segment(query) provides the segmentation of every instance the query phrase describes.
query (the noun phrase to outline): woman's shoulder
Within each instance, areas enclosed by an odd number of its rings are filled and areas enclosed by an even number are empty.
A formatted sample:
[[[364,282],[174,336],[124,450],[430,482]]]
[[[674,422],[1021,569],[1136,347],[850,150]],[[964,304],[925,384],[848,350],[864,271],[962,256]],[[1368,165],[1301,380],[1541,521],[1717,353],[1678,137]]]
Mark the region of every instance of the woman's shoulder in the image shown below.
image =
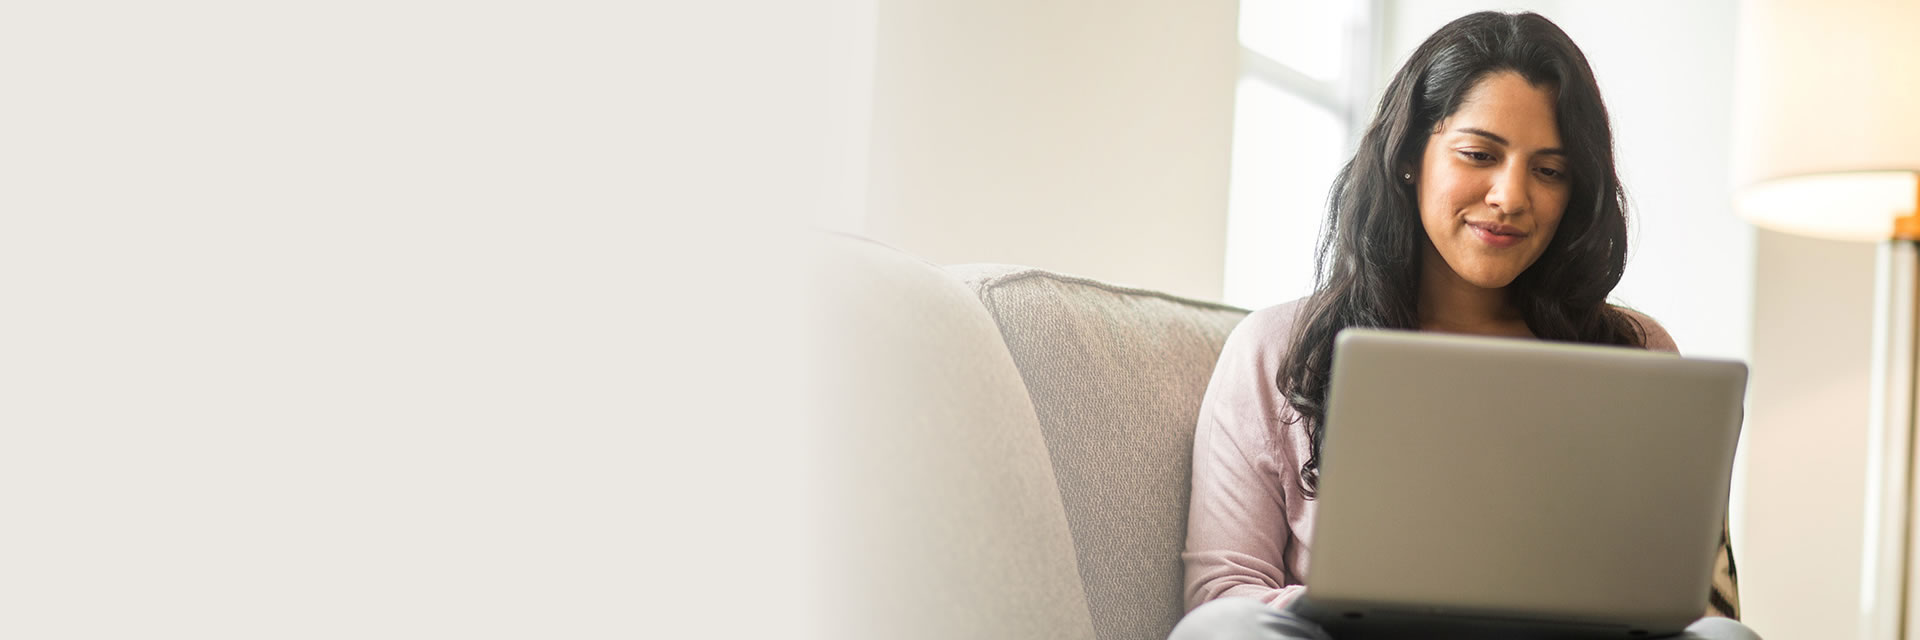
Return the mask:
[[[1299,312],[1303,309],[1308,298],[1302,297],[1252,311],[1241,324],[1268,330],[1290,330],[1294,323]]]
[[[1295,328],[1306,305],[1307,298],[1300,298],[1252,311],[1233,329],[1222,352],[1223,359],[1232,355],[1245,362],[1259,364],[1256,369],[1271,371],[1276,370],[1289,351]],[[1620,305],[1609,306],[1627,319],[1631,329],[1645,349],[1678,353],[1678,348],[1673,338],[1663,325],[1646,313]]]
[[[1301,299],[1253,310],[1232,329],[1220,351],[1212,378],[1213,395],[1236,396],[1244,393],[1257,392],[1252,398],[1240,398],[1248,403],[1257,397],[1260,404],[1285,404],[1279,401],[1275,381],[1287,358],[1298,313],[1303,307]]]
[[[1223,357],[1229,353],[1252,357],[1257,360],[1277,364],[1286,354],[1300,312],[1306,300],[1301,298],[1255,310],[1249,313],[1231,332],[1223,349]]]
[[[1618,305],[1610,305],[1612,309],[1626,317],[1645,348],[1651,350],[1677,353],[1678,349],[1676,343],[1666,329],[1650,316],[1637,310]]]
[[[1285,364],[1298,312],[1303,308],[1300,299],[1251,311],[1230,333],[1221,350],[1202,402],[1200,421],[1214,436],[1240,443],[1249,451],[1266,451],[1288,461],[1298,457],[1294,447],[1275,447],[1276,438],[1285,441],[1298,438],[1289,432],[1295,414],[1276,385],[1276,378]],[[1209,437],[1197,436],[1196,447],[1201,441],[1216,442]]]

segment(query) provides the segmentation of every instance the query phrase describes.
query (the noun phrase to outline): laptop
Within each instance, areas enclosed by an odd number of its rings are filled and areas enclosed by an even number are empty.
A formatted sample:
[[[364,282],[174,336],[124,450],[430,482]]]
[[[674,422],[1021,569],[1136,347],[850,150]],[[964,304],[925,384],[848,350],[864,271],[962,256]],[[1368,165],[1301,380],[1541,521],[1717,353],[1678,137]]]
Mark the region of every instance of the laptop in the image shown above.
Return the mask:
[[[1631,348],[1382,330],[1347,330],[1337,336],[1306,594],[1298,609],[1343,640],[1374,638],[1645,638],[1677,633],[1704,614],[1724,521],[1734,452],[1742,419],[1746,365]]]

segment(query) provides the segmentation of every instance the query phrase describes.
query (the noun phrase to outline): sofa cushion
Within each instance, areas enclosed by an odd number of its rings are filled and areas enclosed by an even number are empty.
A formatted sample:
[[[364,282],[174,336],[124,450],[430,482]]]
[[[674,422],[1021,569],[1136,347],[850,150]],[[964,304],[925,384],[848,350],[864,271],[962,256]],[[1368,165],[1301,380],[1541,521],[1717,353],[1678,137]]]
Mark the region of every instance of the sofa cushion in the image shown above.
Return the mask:
[[[1163,640],[1184,611],[1182,550],[1188,506],[1192,438],[1205,389],[1227,335],[1248,312],[1238,308],[1022,267],[1002,265],[956,265],[947,269],[974,290],[994,319],[1031,396],[1059,484],[1097,637],[1101,640]]]
[[[1032,404],[1001,334],[973,292],[938,267],[872,241],[836,234],[814,234],[813,380],[807,381],[818,425],[825,500],[824,558],[830,581],[820,604],[827,637],[865,639],[925,638],[1091,639],[1093,630],[1059,490]],[[779,630],[779,620],[746,623]],[[770,593],[753,597],[800,597],[805,594]]]

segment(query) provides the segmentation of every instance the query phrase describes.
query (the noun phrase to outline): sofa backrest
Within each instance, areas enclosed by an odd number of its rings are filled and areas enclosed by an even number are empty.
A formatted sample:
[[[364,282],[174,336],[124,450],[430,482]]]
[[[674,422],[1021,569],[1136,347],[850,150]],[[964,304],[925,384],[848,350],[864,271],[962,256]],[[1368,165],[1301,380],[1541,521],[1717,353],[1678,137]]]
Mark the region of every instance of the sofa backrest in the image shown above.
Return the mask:
[[[1096,637],[1100,640],[1163,640],[1184,612],[1182,551],[1189,496],[1192,441],[1202,397],[1228,334],[1248,312],[1242,309],[1022,267],[1003,265],[959,265],[946,268],[974,291],[997,326],[1031,397],[1065,508]]]

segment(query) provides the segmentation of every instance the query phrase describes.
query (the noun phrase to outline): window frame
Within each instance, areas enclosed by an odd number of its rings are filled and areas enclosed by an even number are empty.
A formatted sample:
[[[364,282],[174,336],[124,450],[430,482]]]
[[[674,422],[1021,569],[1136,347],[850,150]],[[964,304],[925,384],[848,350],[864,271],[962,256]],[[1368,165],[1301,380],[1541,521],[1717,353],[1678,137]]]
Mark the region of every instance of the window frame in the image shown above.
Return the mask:
[[[1240,90],[1245,84],[1251,82],[1294,96],[1315,107],[1327,110],[1343,129],[1341,156],[1351,158],[1370,119],[1383,73],[1380,68],[1389,29],[1385,21],[1388,11],[1387,0],[1347,0],[1348,16],[1342,46],[1345,63],[1340,74],[1332,80],[1321,80],[1251,48],[1240,37],[1240,27],[1237,16],[1234,40],[1239,52],[1235,94],[1233,152],[1236,163],[1240,153],[1239,146],[1248,142],[1240,137],[1242,122]],[[1260,280],[1258,276],[1239,275],[1242,270],[1253,267],[1240,265],[1232,235],[1236,232],[1232,220],[1261,215],[1273,216],[1284,215],[1278,211],[1247,211],[1231,209],[1241,199],[1230,192],[1226,243],[1229,247],[1222,281],[1229,284],[1243,279]],[[1245,306],[1258,306],[1276,295],[1291,295],[1280,291],[1260,296],[1239,292],[1254,299],[1234,301]],[[1312,269],[1310,260],[1302,260],[1301,268]],[[1325,185],[1314,199],[1323,202]],[[1229,164],[1229,175],[1236,175],[1239,169]],[[1318,230],[1325,222],[1317,220],[1312,226]],[[1230,183],[1229,190],[1242,188]]]

